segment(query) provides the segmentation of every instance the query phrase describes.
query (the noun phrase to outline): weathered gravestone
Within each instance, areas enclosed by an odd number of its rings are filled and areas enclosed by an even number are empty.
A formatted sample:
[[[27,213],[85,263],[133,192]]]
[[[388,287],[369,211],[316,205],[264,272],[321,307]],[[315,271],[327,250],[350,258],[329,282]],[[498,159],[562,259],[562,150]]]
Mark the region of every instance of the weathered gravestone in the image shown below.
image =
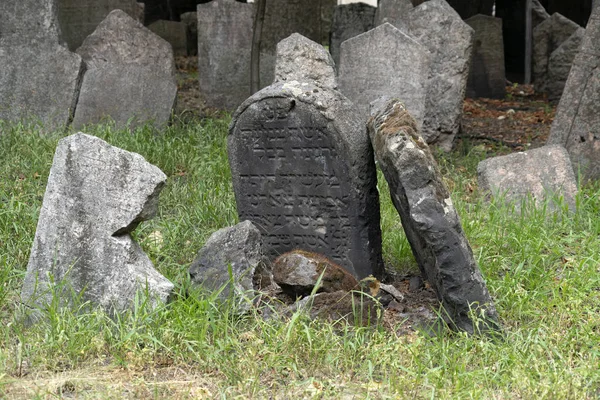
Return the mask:
[[[399,100],[392,100],[374,109],[368,127],[377,160],[389,184],[393,203],[400,215],[403,227],[422,274],[431,284],[451,320],[450,326],[472,333],[478,331],[498,328],[498,319],[496,311],[461,225],[460,220],[434,159],[426,143],[420,135],[415,121]],[[476,328],[472,315],[482,319],[480,326]]]
[[[532,16],[532,27],[534,28],[541,23],[550,17],[546,10],[541,4],[538,0],[532,0],[531,5],[532,3],[532,10],[531,8]]]
[[[184,56],[188,55],[188,46],[187,42],[188,38],[188,26],[183,22],[162,20],[158,20],[149,25],[147,28],[165,40],[171,45],[175,56]]]
[[[229,130],[228,151],[238,212],[241,220],[251,220],[259,228],[272,258],[297,248],[324,255],[357,277],[362,278],[371,274],[380,277],[383,273],[379,219],[379,204],[373,155],[363,120],[359,118],[353,104],[338,92],[318,87],[306,82],[294,81],[274,84],[257,93],[242,104],[235,113]]]
[[[156,167],[148,163],[139,155],[114,147],[95,137],[79,133],[60,140],[58,145],[49,177],[21,295],[22,302],[29,306],[43,308],[53,302],[53,292],[62,307],[73,303],[73,296],[109,311],[122,311],[132,308],[137,291],[145,291],[152,297],[150,301],[155,305],[159,301],[167,301],[174,285],[155,270],[150,260],[130,235],[139,223],[154,216],[157,210],[159,194],[166,181],[166,176]]]
[[[374,26],[374,19],[376,8],[361,2],[336,6],[334,11],[329,50],[334,60],[335,65],[339,67],[340,61],[340,44],[346,40],[371,30]]]
[[[575,32],[556,49],[552,53],[548,61],[546,90],[548,95],[548,99],[553,102],[558,102],[561,96],[568,78],[571,67],[582,43],[586,30],[582,28],[578,28]]]
[[[0,119],[11,121],[30,120],[43,124],[45,130],[49,131],[66,126],[75,107],[84,64],[79,56],[70,52],[59,44],[60,32],[58,21],[56,2],[51,0],[38,1],[28,0],[2,0],[0,4]]]
[[[487,159],[480,162],[477,169],[479,188],[496,197],[500,196],[509,202],[514,202],[516,209],[520,211],[521,201],[530,196],[538,203],[548,200],[553,200],[553,196],[561,196],[571,211],[576,209],[575,197],[577,192],[576,180],[567,151],[560,145],[549,145],[540,148]],[[554,209],[557,205],[552,201],[548,204]]]
[[[427,87],[430,65],[430,55],[422,45],[390,24],[386,23],[370,31],[350,39],[342,43],[339,70],[339,81],[340,91],[355,103],[362,119],[366,122],[369,115],[369,103],[383,96],[396,97],[402,100],[420,126],[424,119]]]
[[[505,94],[505,87],[506,83],[504,61],[504,51],[502,33],[502,21],[501,19],[479,14],[470,18],[465,21],[474,31],[474,44],[471,65],[468,78],[467,89],[467,97],[474,98],[482,97],[489,98],[504,98]]]
[[[58,0],[59,6],[59,19],[63,37],[67,44],[70,50],[75,51],[83,42],[87,36],[94,32],[97,27],[107,16],[112,11],[118,9],[122,10],[133,18],[140,22],[144,22],[144,4],[136,2],[135,0]]]
[[[600,7],[596,7],[592,13],[587,25],[585,35],[579,51],[572,65],[566,85],[558,106],[556,116],[553,122],[548,143],[553,144],[562,144],[568,150],[575,172],[581,171],[585,179],[600,179],[600,35]]]
[[[187,12],[180,15],[181,22],[185,23],[187,27],[187,42],[188,48],[187,52],[189,56],[197,55],[198,47],[198,21],[197,12]]]
[[[554,13],[552,16],[541,23],[533,30],[533,55],[532,59],[533,69],[533,79],[535,86],[537,92],[547,92],[549,83],[548,70],[549,60],[553,51],[554,51],[566,40],[577,31],[579,25],[558,13]]]
[[[405,32],[408,12],[414,8],[410,0],[380,0],[375,15],[374,25],[378,26],[387,22]]]
[[[107,119],[114,121],[117,127],[134,126],[150,123],[160,130],[167,125],[175,103],[177,90],[173,53],[170,45],[121,10],[114,10],[106,18],[84,42],[77,52],[85,61],[87,69],[83,79],[79,98],[72,125],[77,129],[85,124],[98,123]]]
[[[254,5],[240,3],[233,0],[219,0],[204,4],[199,4],[197,8],[198,22],[198,73],[201,93],[207,106],[222,109],[233,110],[238,106],[251,94],[250,77],[250,64],[252,40],[254,11]]]

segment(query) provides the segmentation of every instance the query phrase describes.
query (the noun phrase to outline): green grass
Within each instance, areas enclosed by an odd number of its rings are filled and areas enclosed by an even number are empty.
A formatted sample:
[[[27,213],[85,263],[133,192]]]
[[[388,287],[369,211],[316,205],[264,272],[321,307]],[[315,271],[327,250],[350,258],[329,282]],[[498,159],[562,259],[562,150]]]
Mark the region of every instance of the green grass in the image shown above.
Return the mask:
[[[26,328],[16,316],[20,309],[18,300],[56,143],[65,134],[41,135],[35,129],[18,125],[0,125],[0,251],[0,398],[162,398],[476,398],[480,399],[549,398],[596,398],[600,397],[600,184],[584,186],[579,194],[577,214],[561,210],[553,214],[527,203],[521,215],[510,214],[510,207],[499,202],[487,203],[477,189],[475,170],[478,161],[488,156],[481,148],[464,145],[451,154],[437,156],[454,201],[506,330],[504,341],[444,331],[434,338],[419,332],[401,337],[384,327],[364,328],[311,321],[299,313],[289,320],[264,320],[257,315],[238,316],[228,304],[219,304],[212,295],[190,287],[186,271],[198,250],[213,231],[238,222],[225,147],[228,118],[193,124],[178,124],[161,133],[142,128],[131,134],[106,126],[90,128],[86,131],[124,149],[139,153],[166,173],[169,181],[161,196],[159,215],[140,226],[134,235],[160,271],[178,285],[175,302],[153,310],[145,306],[143,295],[131,312],[112,319],[100,312],[77,312],[50,307],[46,321]],[[385,262],[402,273],[418,270],[380,174]]]

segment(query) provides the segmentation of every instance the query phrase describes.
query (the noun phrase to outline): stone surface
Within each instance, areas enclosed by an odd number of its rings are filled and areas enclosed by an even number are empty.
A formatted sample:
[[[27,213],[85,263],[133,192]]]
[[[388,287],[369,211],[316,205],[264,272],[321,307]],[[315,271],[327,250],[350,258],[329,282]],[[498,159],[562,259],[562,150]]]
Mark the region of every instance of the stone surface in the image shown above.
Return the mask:
[[[427,48],[432,55],[427,88],[427,97],[422,131],[422,135],[428,144],[434,144],[445,150],[450,150],[459,128],[471,60],[473,40],[473,31],[444,0],[429,0],[409,12],[408,31],[413,38]],[[409,112],[414,112],[408,107]]]
[[[357,289],[358,283],[355,277],[341,267],[322,255],[301,250],[295,250],[278,256],[273,263],[273,274],[275,282],[284,290],[295,296],[301,296],[310,295],[313,290],[316,292],[333,292],[341,290],[348,291]],[[315,289],[316,284],[319,283],[319,287]]]
[[[340,61],[340,46],[346,40],[371,30],[374,26],[374,20],[376,8],[361,2],[357,3],[353,3],[336,6],[334,11],[331,32],[330,46],[329,49],[336,66],[339,67]]]
[[[118,9],[123,11],[139,22],[143,23],[144,19],[144,4],[136,2],[135,0],[58,0],[59,6],[59,19],[63,37],[67,44],[70,50],[74,51],[82,44],[86,37],[94,32],[97,27],[108,15],[112,11]]]
[[[218,296],[225,301],[232,295],[241,300],[246,306],[251,303],[255,295],[255,291],[268,286],[272,283],[270,264],[263,254],[263,242],[260,232],[252,222],[244,221],[234,226],[221,229],[212,234],[198,254],[191,266],[189,272],[193,284],[199,285],[210,291],[216,291],[224,288]],[[231,277],[229,272],[231,267]]]
[[[158,20],[149,25],[147,28],[165,40],[171,45],[175,56],[184,56],[188,55],[188,26],[183,22],[174,21]]]
[[[502,34],[502,19],[484,15],[476,15],[465,21],[474,31],[474,42],[472,60],[467,85],[467,97],[474,98],[482,97],[503,99],[505,95],[505,88],[506,84],[504,60],[504,48]]]
[[[180,15],[181,22],[185,23],[187,27],[187,43],[188,47],[187,52],[189,56],[197,55],[198,49],[198,19],[197,12],[187,12]]]
[[[201,93],[208,107],[229,110],[234,110],[251,94],[250,77],[250,64],[253,28],[254,8],[253,4],[245,4],[230,0],[219,0],[198,5],[198,73]]]
[[[380,0],[375,15],[374,24],[376,27],[385,23],[389,23],[401,30],[405,32],[408,12],[414,8],[410,0]]]
[[[541,23],[550,17],[546,10],[541,4],[538,0],[532,0],[532,24],[533,28],[534,28]]]
[[[329,52],[319,44],[308,39],[299,34],[295,33],[278,43],[277,48],[277,58],[275,68],[275,82],[295,81],[308,82],[327,89],[337,89],[337,82],[334,62]]]
[[[548,63],[546,91],[548,95],[548,99],[553,102],[558,102],[561,96],[568,78],[571,67],[582,43],[585,32],[584,28],[579,28],[555,50],[551,53]]]
[[[158,196],[166,181],[166,176],[156,167],[150,164],[139,155],[112,146],[98,138],[78,133],[60,140],[55,154],[41,210],[21,295],[22,302],[29,306],[43,308],[53,300],[52,292],[57,292],[59,304],[64,307],[72,304],[73,296],[81,296],[81,302],[89,301],[92,306],[99,306],[109,311],[122,311],[132,308],[138,291],[145,291],[151,296],[150,303],[167,302],[174,285],[155,270],[150,260],[130,235],[139,223],[154,216],[158,206]]]
[[[133,127],[149,123],[158,129],[164,128],[168,122],[175,104],[177,89],[173,53],[170,45],[121,10],[114,10],[106,18],[84,42],[77,52],[83,59],[87,67],[73,121],[73,125],[76,129],[84,125],[111,120],[120,128],[128,126]]]
[[[568,153],[565,148],[560,145],[549,145],[540,148],[487,159],[480,162],[477,169],[478,173],[478,183],[480,188],[495,197],[499,196],[510,202],[514,202],[516,208],[520,209],[521,201],[530,196],[538,203],[542,203],[548,199],[552,200],[554,196],[563,197],[565,202],[573,212],[576,208],[575,198],[577,191],[576,179],[570,161]],[[556,204],[552,201],[549,206],[556,209]]]
[[[549,81],[548,74],[548,70],[549,60],[553,51],[554,51],[573,34],[577,31],[579,25],[558,13],[554,13],[551,17],[538,25],[533,31],[533,38],[532,75],[536,91],[541,92],[546,92]]]
[[[477,331],[469,314],[472,309],[477,316],[482,315],[485,322],[478,328],[484,330],[497,328],[497,314],[469,244],[462,228],[460,220],[435,161],[425,141],[419,134],[415,121],[398,100],[391,100],[382,108],[374,111],[368,125],[369,132],[377,160],[389,185],[393,203],[400,215],[403,227],[422,274],[429,282],[441,301],[453,327],[471,333]]]
[[[553,144],[562,144],[568,151],[576,173],[582,172],[584,179],[600,179],[600,67],[600,7],[596,7],[593,12],[587,25],[585,34],[580,49],[572,65],[566,85],[558,106],[555,118],[553,122],[548,143]]]
[[[297,248],[324,255],[359,278],[372,274],[379,276],[383,274],[378,192],[376,186],[376,173],[371,146],[364,125],[352,103],[338,92],[317,87],[308,83],[288,82],[275,84],[258,92],[242,104],[235,113],[229,130],[228,151],[238,212],[241,220],[252,220],[260,230],[272,258]]]
[[[58,45],[61,34],[58,19],[58,5],[56,0],[2,0],[0,3],[0,43],[14,42],[31,45],[35,42],[41,41],[45,43],[50,42]]]
[[[368,32],[357,36],[342,43],[338,80],[341,92],[355,103],[360,113],[360,117],[366,122],[368,118],[370,103],[383,96],[397,97],[402,100],[415,119],[421,124],[425,114],[426,93],[431,59],[426,49],[413,39],[390,24],[386,23]]]

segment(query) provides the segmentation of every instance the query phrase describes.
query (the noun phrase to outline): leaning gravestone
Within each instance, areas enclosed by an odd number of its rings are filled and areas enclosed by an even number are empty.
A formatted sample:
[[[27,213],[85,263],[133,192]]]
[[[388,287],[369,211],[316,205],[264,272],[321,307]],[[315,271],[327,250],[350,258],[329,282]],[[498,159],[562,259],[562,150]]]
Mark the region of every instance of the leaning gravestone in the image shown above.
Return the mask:
[[[73,303],[74,297],[110,311],[122,311],[132,308],[138,291],[146,291],[151,297],[150,302],[167,301],[174,285],[155,270],[150,260],[130,235],[139,223],[154,216],[157,210],[159,194],[167,178],[157,167],[148,163],[139,155],[114,147],[95,137],[79,133],[63,139],[58,144],[48,181],[21,295],[22,302],[29,306],[42,308],[57,300],[62,307]]]
[[[149,29],[172,45],[174,56],[184,56],[188,55],[188,46],[187,42],[188,38],[188,26],[183,22],[162,20],[158,20],[147,26]]]
[[[134,126],[150,123],[160,130],[167,125],[175,102],[177,90],[173,53],[170,45],[121,10],[114,10],[107,17],[84,42],[77,52],[85,61],[87,69],[83,79],[79,98],[72,125],[77,129],[85,124],[98,123],[106,119],[113,120],[117,127]]]
[[[233,110],[238,106],[251,94],[250,77],[250,65],[254,11],[254,4],[243,4],[233,0],[218,0],[197,6],[198,24],[198,73],[201,93],[207,106],[227,110]]]
[[[228,150],[239,220],[251,220],[260,230],[271,258],[296,249],[322,254],[357,277],[363,278],[371,274],[380,277],[383,273],[378,192],[376,186],[376,171],[371,148],[363,120],[359,118],[353,104],[338,92],[319,87],[307,82],[292,81],[273,84],[252,96],[240,106],[234,115],[229,131]]]
[[[143,23],[144,19],[144,4],[136,2],[135,0],[58,0],[59,4],[59,19],[63,37],[71,51],[75,51],[106,17],[112,11],[116,9],[120,9],[138,21]]]
[[[2,0],[0,3],[0,40],[3,42],[7,41],[25,43],[29,45],[37,41],[59,43],[61,33],[58,21],[58,6],[56,0]]]
[[[556,49],[552,53],[548,61],[547,78],[546,90],[548,95],[548,99],[553,102],[558,102],[561,96],[568,78],[571,67],[582,43],[586,30],[582,28],[578,28],[575,32]]]
[[[413,5],[410,0],[380,0],[375,15],[374,25],[377,26],[381,25],[387,22],[405,32],[408,12],[413,9]]]
[[[585,179],[600,179],[600,113],[599,109],[600,77],[600,17],[600,7],[596,7],[592,13],[587,25],[585,35],[579,51],[572,65],[566,85],[558,106],[556,116],[553,122],[548,143],[553,144],[562,144],[568,150],[575,172],[581,171]]]
[[[336,66],[339,66],[340,60],[340,44],[346,40],[371,30],[374,26],[374,19],[376,8],[361,2],[358,3],[344,4],[335,7],[333,19],[330,43],[330,52],[334,60]]]
[[[478,329],[485,330],[498,328],[498,319],[496,311],[461,225],[460,219],[429,148],[418,132],[417,124],[399,100],[391,100],[380,108],[375,108],[368,125],[369,132],[377,160],[389,184],[392,200],[401,217],[403,227],[422,274],[431,284],[451,320],[451,326],[472,333],[477,330],[471,315],[481,317],[484,323]]]
[[[340,91],[356,104],[360,114],[365,123],[369,115],[369,103],[383,96],[395,97],[400,98],[421,126],[424,117],[427,87],[430,65],[430,57],[425,47],[390,24],[386,23],[370,31],[350,39],[342,43],[339,71],[339,81]]]
[[[505,76],[504,53],[502,30],[502,20],[494,17],[478,14],[464,21],[474,30],[474,45],[472,59],[467,86],[467,97],[474,98],[482,97],[489,98],[504,98],[506,80]]]

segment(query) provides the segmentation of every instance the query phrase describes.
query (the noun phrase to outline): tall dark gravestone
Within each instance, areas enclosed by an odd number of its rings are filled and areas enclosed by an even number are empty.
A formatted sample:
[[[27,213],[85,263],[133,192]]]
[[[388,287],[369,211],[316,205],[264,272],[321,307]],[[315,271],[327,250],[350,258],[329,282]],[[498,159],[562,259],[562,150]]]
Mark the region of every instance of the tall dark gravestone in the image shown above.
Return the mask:
[[[291,81],[276,83],[255,94],[241,105],[233,116],[228,139],[229,160],[240,220],[250,220],[260,229],[271,258],[294,249],[300,249],[325,255],[357,277],[362,278],[370,274],[381,276],[383,272],[378,191],[376,187],[376,172],[372,150],[363,120],[359,117],[353,104],[337,91],[320,88],[308,82]]]
[[[374,18],[377,9],[364,3],[353,3],[336,6],[334,11],[329,50],[337,66],[339,66],[340,58],[340,49],[341,43],[348,39],[352,38],[368,31],[374,28]]]

